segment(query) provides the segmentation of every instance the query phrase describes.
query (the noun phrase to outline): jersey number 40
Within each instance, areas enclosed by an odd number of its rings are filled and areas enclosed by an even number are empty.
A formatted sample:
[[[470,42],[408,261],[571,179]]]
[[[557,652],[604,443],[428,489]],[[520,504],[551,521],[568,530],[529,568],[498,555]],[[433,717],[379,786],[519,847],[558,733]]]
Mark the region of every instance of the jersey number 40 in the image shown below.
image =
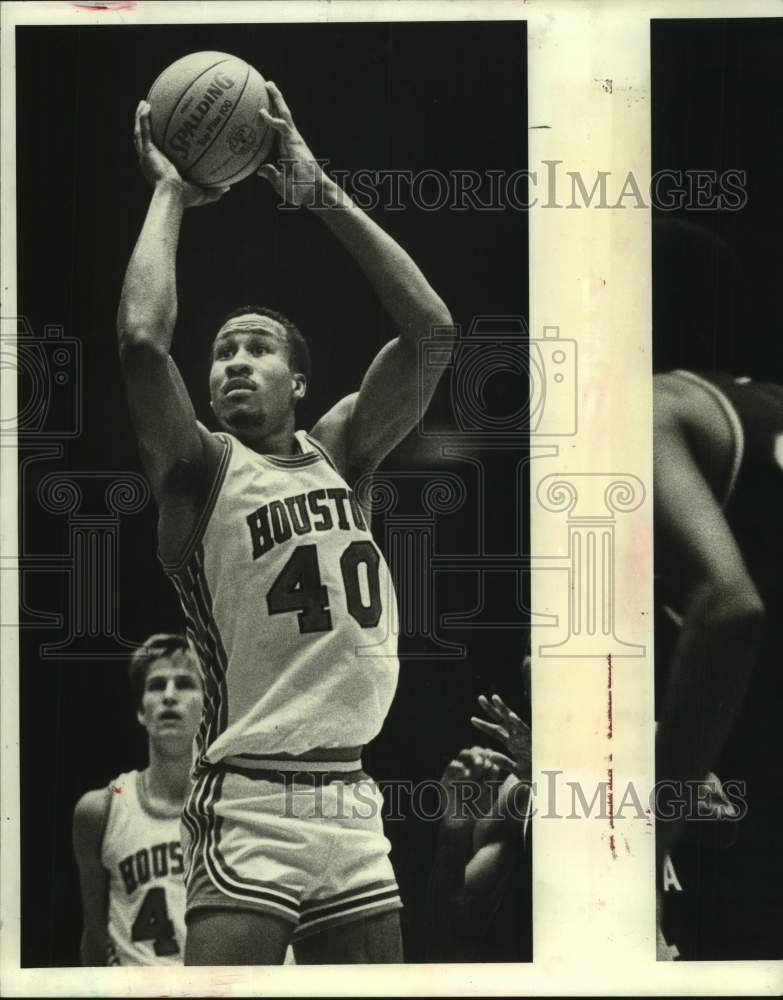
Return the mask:
[[[297,611],[300,634],[332,630],[332,618],[329,610],[330,602],[327,587],[322,584],[316,544],[303,544],[296,548],[274,582],[267,595],[267,606],[270,615]],[[378,625],[382,611],[379,578],[379,553],[370,541],[352,541],[341,555],[340,564],[347,608],[352,617],[365,629]],[[362,594],[360,571],[364,566],[365,594]]]

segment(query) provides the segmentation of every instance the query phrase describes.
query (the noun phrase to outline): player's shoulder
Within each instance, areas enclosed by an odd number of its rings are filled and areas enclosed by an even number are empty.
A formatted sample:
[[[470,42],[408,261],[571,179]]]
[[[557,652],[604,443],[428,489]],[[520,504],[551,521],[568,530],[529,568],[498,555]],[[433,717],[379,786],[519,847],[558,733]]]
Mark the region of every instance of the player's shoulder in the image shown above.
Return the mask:
[[[200,445],[198,452],[187,456],[174,456],[165,471],[160,475],[157,491],[159,500],[172,496],[180,496],[184,493],[195,496],[205,491],[209,486],[228,446],[226,435],[208,430],[198,419],[195,424]]]
[[[75,843],[85,846],[99,847],[104,833],[111,803],[111,789],[107,787],[87,791],[76,802],[73,815],[73,831]]]
[[[110,801],[111,791],[109,787],[104,787],[90,790],[82,794],[76,803],[74,810],[74,815],[85,821],[91,821],[97,816],[101,816],[106,809]]]
[[[656,373],[653,377],[653,391],[655,408],[663,413],[674,412],[686,406],[689,399],[694,395],[695,385],[693,373],[682,370],[673,370],[665,372]]]
[[[656,430],[660,431],[668,426],[694,424],[708,430],[715,427],[715,419],[725,414],[728,403],[723,387],[725,381],[715,376],[678,369],[656,374],[653,381],[653,411]]]

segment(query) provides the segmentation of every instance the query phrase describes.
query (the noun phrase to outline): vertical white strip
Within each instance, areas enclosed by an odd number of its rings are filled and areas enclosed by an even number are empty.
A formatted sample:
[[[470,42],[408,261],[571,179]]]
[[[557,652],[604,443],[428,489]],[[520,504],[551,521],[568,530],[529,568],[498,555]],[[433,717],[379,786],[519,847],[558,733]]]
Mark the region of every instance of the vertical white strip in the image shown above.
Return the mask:
[[[530,167],[536,175],[530,196],[539,200],[530,213],[531,337],[542,338],[545,327],[558,326],[561,341],[576,340],[576,375],[554,383],[553,348],[541,341],[547,405],[563,410],[545,413],[547,429],[567,429],[566,413],[576,393],[578,431],[573,436],[532,435],[530,444],[558,444],[558,454],[534,457],[531,466],[531,517],[533,557],[533,611],[558,615],[558,627],[533,629],[534,778],[538,772],[537,814],[534,818],[535,962],[563,973],[566,966],[577,973],[566,988],[580,990],[579,970],[587,970],[606,990],[628,982],[628,969],[654,960],[654,875],[652,826],[629,808],[616,816],[626,785],[632,781],[644,803],[653,780],[653,733],[651,615],[651,504],[641,485],[649,482],[651,456],[650,168],[649,23],[633,5],[572,3],[550,6],[545,17],[536,17],[533,3],[528,27]],[[582,538],[583,564],[572,566],[570,595],[567,573],[535,568],[554,556],[567,565],[569,526]],[[602,517],[615,521],[615,546],[595,544]],[[596,625],[611,620],[611,571],[617,580],[614,636]],[[588,806],[599,791],[590,817],[567,782],[578,782]],[[540,497],[550,476],[562,482],[557,496]],[[615,816],[599,815],[602,792],[613,802]],[[624,512],[623,491],[637,494]]]

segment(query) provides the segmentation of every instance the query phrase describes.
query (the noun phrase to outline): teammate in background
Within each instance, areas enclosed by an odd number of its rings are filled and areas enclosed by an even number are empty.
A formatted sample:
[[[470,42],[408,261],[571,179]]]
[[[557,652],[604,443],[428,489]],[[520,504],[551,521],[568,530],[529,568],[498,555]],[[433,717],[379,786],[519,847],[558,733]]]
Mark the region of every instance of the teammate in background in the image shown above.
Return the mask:
[[[532,960],[532,856],[529,832],[531,763],[530,727],[495,694],[491,700],[482,695],[478,701],[490,721],[474,716],[470,722],[483,733],[498,739],[508,754],[481,747],[462,750],[447,766],[441,779],[446,792],[446,810],[440,825],[436,854],[428,888],[427,952],[429,961],[452,962],[523,962]],[[530,656],[525,658],[524,675],[529,685]]]
[[[288,203],[309,207],[352,255],[371,283],[399,333],[374,359],[357,392],[340,401],[307,433],[295,430],[295,408],[307,390],[309,363],[306,342],[289,319],[264,307],[243,307],[227,317],[213,341],[210,404],[224,433],[210,434],[198,421],[170,352],[177,311],[175,262],[183,209],[221,197],[187,183],[150,140],[149,105],[142,101],[136,113],[135,145],[142,172],[154,189],[148,213],[127,270],[118,317],[120,359],[142,458],[158,506],[160,556],[178,591],[206,679],[205,716],[200,730],[194,787],[183,816],[188,838],[187,964],[279,964],[293,939],[297,963],[400,962],[399,895],[382,826],[380,793],[374,787],[368,812],[361,748],[379,732],[397,686],[396,603],[391,578],[352,489],[416,426],[421,400],[428,404],[440,374],[419,367],[419,343],[434,327],[450,327],[451,315],[409,256],[322,171],[296,128],[279,89],[268,83],[271,112],[259,112],[264,124],[276,130],[284,173],[267,163],[258,171]],[[296,793],[302,786],[317,791],[326,820],[296,814]]]
[[[202,711],[202,687],[197,661],[184,636],[160,634],[151,636],[130,658],[130,680],[136,703],[138,722],[147,730],[149,763],[147,769],[120,774],[107,788],[85,792],[75,807],[73,822],[73,847],[79,871],[83,916],[81,959],[84,966],[183,964],[185,891],[180,833],[180,817],[190,785],[194,737]]]
[[[659,819],[656,830],[659,878],[671,904],[682,898],[670,872],[676,871],[678,885],[689,886],[696,898],[689,942],[669,939],[684,957],[744,958],[779,957],[783,868],[775,842],[783,815],[778,762],[770,752],[772,728],[777,722],[783,691],[780,663],[783,650],[783,536],[779,530],[783,492],[783,387],[720,375],[703,376],[678,370],[655,378],[654,464],[657,601],[668,611],[656,617],[656,681],[661,683],[658,700],[657,781],[673,782],[670,799],[659,796],[658,815],[675,814],[676,798],[683,798],[682,782],[706,782],[716,818],[725,823],[742,815],[741,803],[728,801],[735,782],[744,782],[747,813],[738,829],[736,847],[708,852],[680,837],[686,821]],[[705,823],[699,841],[727,840]],[[659,631],[672,621],[670,651]]]

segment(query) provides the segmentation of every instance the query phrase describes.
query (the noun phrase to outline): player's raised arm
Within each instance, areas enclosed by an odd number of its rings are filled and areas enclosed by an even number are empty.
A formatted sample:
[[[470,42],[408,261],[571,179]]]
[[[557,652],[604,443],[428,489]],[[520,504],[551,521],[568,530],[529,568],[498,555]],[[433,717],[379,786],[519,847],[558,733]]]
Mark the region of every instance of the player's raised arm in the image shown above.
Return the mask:
[[[666,585],[668,598],[682,615],[682,625],[669,668],[666,689],[658,719],[657,752],[657,781],[705,781],[739,713],[760,640],[764,608],[718,500],[705,475],[709,462],[726,453],[730,446],[724,439],[725,419],[710,395],[675,375],[656,375],[654,398],[654,481],[656,570]],[[656,841],[660,853],[664,853],[679,833],[682,825],[668,821],[658,825]],[[669,808],[659,799],[659,808]]]
[[[108,922],[109,876],[101,861],[101,845],[109,804],[108,797],[109,793],[108,789],[87,792],[78,802],[74,810],[72,834],[73,851],[78,866],[83,918],[80,948],[81,963],[85,966],[103,966],[107,965],[109,935]]]
[[[451,328],[451,314],[409,255],[363,211],[321,169],[293,122],[292,116],[277,86],[267,83],[272,113],[260,111],[262,119],[279,133],[282,171],[267,163],[258,170],[288,202],[312,209],[358,262],[395,325],[399,336],[383,347],[370,366],[357,395],[345,399],[319,421],[312,433],[333,452],[349,482],[362,472],[371,471],[416,424],[420,398],[425,406],[429,403],[441,372],[419,368],[419,342],[435,327]]]
[[[150,135],[150,105],[141,101],[135,114],[134,143],[141,170],[153,191],[146,217],[126,272],[118,314],[119,354],[132,418],[139,442],[142,460],[158,501],[169,481],[179,471],[191,479],[205,459],[204,449],[209,447],[207,435],[199,432],[193,408],[181,377],[169,353],[177,314],[175,265],[182,215],[186,207],[205,204],[218,199],[226,189],[206,190],[184,181],[174,166],[155,146]]]

